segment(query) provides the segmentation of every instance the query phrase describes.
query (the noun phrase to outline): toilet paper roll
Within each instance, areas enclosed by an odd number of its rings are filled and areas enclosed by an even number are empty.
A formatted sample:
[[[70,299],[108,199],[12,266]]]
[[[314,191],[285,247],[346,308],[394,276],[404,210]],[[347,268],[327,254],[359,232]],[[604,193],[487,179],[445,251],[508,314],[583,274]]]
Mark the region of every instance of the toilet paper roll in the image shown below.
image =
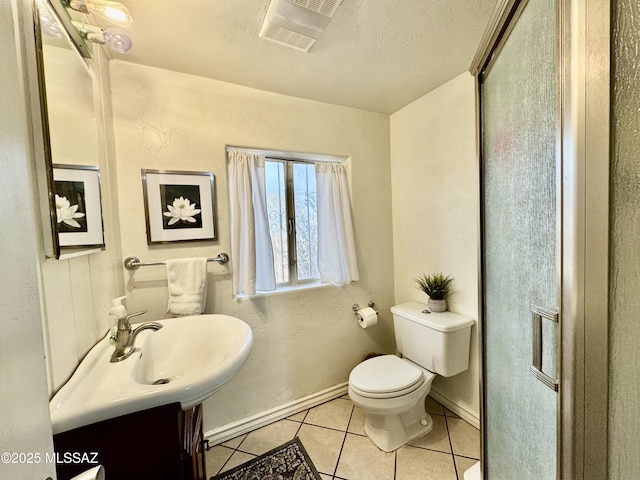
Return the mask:
[[[359,325],[363,328],[368,328],[377,324],[378,318],[376,311],[372,307],[367,307],[357,311],[357,316]]]
[[[71,480],[105,480],[105,472],[103,467],[100,465],[93,468],[72,478]]]

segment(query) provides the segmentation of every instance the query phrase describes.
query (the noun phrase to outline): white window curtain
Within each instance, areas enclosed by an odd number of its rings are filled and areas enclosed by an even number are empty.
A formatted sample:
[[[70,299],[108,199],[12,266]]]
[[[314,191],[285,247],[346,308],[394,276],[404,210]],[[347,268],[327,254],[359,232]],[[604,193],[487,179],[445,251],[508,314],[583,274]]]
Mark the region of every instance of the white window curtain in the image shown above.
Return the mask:
[[[345,166],[339,163],[315,162],[317,189],[318,243],[318,264],[322,283],[343,284],[360,279],[357,265],[352,223],[348,182]]]
[[[276,286],[272,248],[268,225],[265,188],[265,157],[242,151],[228,151],[228,181],[230,204],[231,242],[231,257],[233,272],[233,296],[255,295],[256,290],[265,291],[274,290]]]

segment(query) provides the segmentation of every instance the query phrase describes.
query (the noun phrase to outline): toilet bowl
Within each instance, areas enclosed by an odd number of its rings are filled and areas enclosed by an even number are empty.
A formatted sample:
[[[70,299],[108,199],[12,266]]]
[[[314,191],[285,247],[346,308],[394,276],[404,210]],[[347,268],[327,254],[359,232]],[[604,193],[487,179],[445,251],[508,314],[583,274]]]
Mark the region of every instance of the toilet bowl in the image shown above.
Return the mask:
[[[426,411],[425,402],[436,374],[448,377],[456,375],[467,369],[469,364],[470,334],[474,319],[450,312],[432,313],[425,310],[425,305],[416,301],[392,307],[396,344],[400,355],[382,355],[365,360],[353,369],[349,377],[348,393],[353,403],[365,412],[365,434],[383,451],[390,452],[415,439],[430,432],[434,423]]]
[[[425,409],[425,401],[435,375],[405,359],[401,359],[394,355],[386,355],[372,358],[360,364],[352,370],[349,380],[348,394],[355,405],[363,409],[366,413],[365,426],[365,433],[382,451],[389,452],[395,450],[406,443],[431,431],[433,424],[432,419]]]

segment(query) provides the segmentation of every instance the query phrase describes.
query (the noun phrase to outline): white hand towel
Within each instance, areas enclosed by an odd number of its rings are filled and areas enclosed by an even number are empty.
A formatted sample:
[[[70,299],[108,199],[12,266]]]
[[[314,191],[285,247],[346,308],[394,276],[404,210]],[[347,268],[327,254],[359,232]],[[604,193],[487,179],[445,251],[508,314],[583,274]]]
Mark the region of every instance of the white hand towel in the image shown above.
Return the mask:
[[[194,315],[201,314],[204,310],[206,299],[206,290],[207,258],[186,258],[184,259],[174,259],[166,261],[166,265],[169,293],[167,312],[180,316],[185,315]]]

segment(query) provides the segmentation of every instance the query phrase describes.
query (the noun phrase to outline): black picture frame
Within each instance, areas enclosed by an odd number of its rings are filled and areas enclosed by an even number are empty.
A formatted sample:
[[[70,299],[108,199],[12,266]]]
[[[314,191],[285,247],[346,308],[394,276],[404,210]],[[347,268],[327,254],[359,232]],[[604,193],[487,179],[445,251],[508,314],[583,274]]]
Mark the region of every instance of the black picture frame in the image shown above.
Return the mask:
[[[141,169],[143,190],[147,238],[147,244],[158,244],[180,242],[217,240],[215,189],[215,178],[213,172],[200,172]]]
[[[60,248],[105,248],[104,232],[101,199],[100,176],[99,168],[96,166],[53,164],[53,188],[55,208],[56,232]]]

